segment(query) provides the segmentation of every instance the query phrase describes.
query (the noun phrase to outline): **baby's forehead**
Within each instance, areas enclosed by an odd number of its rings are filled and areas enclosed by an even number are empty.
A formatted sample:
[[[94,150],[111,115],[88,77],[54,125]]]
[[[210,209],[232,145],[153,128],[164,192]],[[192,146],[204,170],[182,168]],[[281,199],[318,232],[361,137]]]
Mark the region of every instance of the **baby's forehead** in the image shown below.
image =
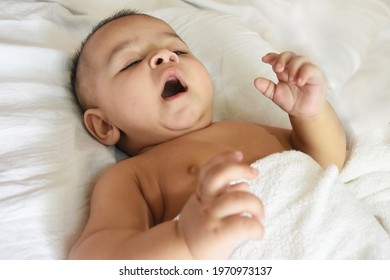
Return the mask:
[[[103,26],[92,36],[91,35],[91,40],[98,39],[104,40],[108,37],[117,37],[118,33],[123,34],[123,36],[128,36],[132,34],[155,32],[166,30],[175,31],[167,23],[157,18],[151,16],[145,15],[130,15],[120,18],[116,19],[110,22]]]
[[[169,24],[157,18],[146,15],[140,15],[130,15],[119,18],[112,21],[99,28],[87,41],[84,50],[87,57],[91,54],[94,55],[97,53],[104,54],[100,53],[110,48],[115,48],[115,45],[124,39],[130,39],[134,36],[147,36],[148,34],[168,33],[176,33]]]

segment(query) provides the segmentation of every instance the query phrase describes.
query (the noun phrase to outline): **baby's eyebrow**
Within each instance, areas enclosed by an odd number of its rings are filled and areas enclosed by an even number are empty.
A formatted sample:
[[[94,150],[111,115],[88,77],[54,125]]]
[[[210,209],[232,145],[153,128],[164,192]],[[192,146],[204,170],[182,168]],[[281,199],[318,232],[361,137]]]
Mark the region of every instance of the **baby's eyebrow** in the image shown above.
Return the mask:
[[[140,40],[139,37],[135,37],[135,38],[130,39],[122,42],[115,47],[110,53],[108,57],[108,58],[107,62],[110,64],[116,55],[122,51],[123,50],[127,48],[131,45],[132,45]]]
[[[173,32],[163,32],[162,34],[167,36],[176,38],[178,39],[183,43],[187,45],[183,40],[177,33]]]
[[[116,55],[125,49],[134,44],[140,41],[141,40],[138,36],[133,38],[122,42],[117,45],[110,53],[108,57],[108,61],[106,61],[110,64]],[[183,43],[186,45],[187,45],[182,39],[179,35],[174,32],[163,32],[159,34],[158,37],[170,37],[178,39]]]

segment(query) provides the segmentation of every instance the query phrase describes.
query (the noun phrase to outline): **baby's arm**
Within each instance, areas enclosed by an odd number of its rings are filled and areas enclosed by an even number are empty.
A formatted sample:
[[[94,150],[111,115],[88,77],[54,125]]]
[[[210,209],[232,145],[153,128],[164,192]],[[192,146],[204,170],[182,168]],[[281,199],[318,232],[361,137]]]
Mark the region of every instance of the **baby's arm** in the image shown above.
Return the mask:
[[[238,184],[228,187],[229,181],[241,178],[251,179],[258,175],[248,166],[241,163],[242,153],[231,153],[217,156],[201,168],[199,182],[195,194],[191,196],[185,205],[178,220],[167,221],[157,225],[153,225],[153,218],[148,206],[138,188],[128,180],[123,180],[123,175],[120,168],[115,168],[100,179],[93,194],[90,217],[87,225],[81,237],[72,250],[69,258],[84,259],[207,259],[213,258],[220,259],[229,257],[235,247],[243,241],[249,238],[261,238],[263,234],[263,228],[260,222],[262,215],[262,205],[259,199],[248,191],[246,184]],[[245,212],[251,213],[251,217],[240,215]],[[126,168],[123,173],[129,173]]]
[[[79,239],[73,247],[69,257],[73,259],[162,259],[182,258],[186,259],[191,257],[182,239],[178,236],[175,221],[170,221],[153,227],[153,219],[150,208],[137,185],[136,178],[130,163],[125,164],[126,161],[122,161],[110,168],[99,178],[92,195],[89,219]]]
[[[264,78],[257,78],[255,81],[256,88],[273,101],[281,108],[289,114],[292,127],[291,139],[293,147],[310,155],[320,164],[325,167],[330,164],[335,164],[341,169],[345,161],[346,149],[346,142],[344,130],[342,128],[339,120],[331,105],[327,102],[325,84],[321,71],[304,57],[295,54],[291,52],[285,52],[280,54],[270,53],[263,57],[263,61],[271,65],[278,78],[279,82],[276,84],[269,80]]]

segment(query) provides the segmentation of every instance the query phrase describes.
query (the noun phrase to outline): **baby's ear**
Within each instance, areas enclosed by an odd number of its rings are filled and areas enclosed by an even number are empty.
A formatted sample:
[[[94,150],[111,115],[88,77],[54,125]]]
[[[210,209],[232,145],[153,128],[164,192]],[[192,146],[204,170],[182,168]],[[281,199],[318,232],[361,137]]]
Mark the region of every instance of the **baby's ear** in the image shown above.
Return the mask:
[[[107,146],[111,146],[116,144],[120,138],[120,130],[106,121],[103,114],[100,109],[95,108],[93,109],[88,109],[84,114],[84,123],[87,129],[93,137],[101,143]]]

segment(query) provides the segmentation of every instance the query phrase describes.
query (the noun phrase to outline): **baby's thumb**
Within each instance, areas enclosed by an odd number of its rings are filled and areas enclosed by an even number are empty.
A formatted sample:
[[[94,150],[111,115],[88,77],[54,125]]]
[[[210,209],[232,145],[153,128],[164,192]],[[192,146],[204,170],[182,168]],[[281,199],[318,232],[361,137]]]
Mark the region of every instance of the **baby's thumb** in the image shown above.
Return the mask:
[[[270,80],[265,78],[259,77],[254,80],[254,86],[267,97],[273,100],[274,92],[275,94],[275,89],[276,85]]]

